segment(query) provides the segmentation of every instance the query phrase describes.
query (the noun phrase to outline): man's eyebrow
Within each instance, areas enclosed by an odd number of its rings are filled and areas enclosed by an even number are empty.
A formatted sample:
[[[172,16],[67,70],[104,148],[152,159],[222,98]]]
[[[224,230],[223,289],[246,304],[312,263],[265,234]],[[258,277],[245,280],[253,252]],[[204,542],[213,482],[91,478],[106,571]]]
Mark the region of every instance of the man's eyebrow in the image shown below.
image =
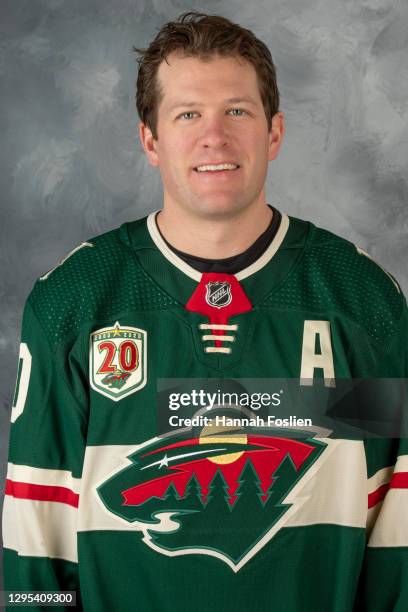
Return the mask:
[[[174,102],[169,108],[170,112],[180,107],[188,108],[201,106],[202,103],[195,101],[184,101],[180,100]],[[247,103],[248,104],[256,105],[256,101],[249,97],[235,97],[229,98],[224,100],[224,103],[229,104]]]

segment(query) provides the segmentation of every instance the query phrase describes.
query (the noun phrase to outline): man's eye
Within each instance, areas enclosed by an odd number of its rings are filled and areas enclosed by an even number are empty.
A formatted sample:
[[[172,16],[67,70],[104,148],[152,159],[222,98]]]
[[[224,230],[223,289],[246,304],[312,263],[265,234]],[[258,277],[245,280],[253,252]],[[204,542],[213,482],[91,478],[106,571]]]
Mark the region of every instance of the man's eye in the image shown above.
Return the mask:
[[[233,116],[242,116],[247,113],[246,112],[245,110],[238,108],[233,108],[235,109],[230,109],[229,113],[230,112]]]
[[[192,111],[188,111],[179,115],[179,118],[184,119],[189,119],[194,118],[192,117],[198,113]]]

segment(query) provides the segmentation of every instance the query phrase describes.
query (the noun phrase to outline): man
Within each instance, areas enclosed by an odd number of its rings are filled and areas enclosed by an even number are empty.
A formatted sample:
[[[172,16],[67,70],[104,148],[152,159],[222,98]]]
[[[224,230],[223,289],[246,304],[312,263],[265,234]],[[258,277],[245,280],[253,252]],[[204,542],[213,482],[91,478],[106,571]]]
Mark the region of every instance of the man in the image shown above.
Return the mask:
[[[346,438],[314,428],[276,427],[216,428],[212,422],[162,431],[155,405],[170,387],[171,410],[185,409],[193,419],[204,418],[199,390],[184,393],[191,378],[241,386],[240,379],[295,379],[297,389],[334,388],[342,379],[407,377],[407,307],[397,283],[357,247],[330,233],[280,212],[265,202],[265,180],[268,162],[276,158],[285,133],[275,73],[269,50],[250,32],[220,17],[189,13],[163,27],[147,50],[142,50],[137,93],[141,140],[150,163],[159,167],[163,183],[163,208],[158,212],[86,242],[36,283],[25,308],[18,380],[13,404],[10,453],[3,521],[6,590],[77,590],[78,606],[86,610],[200,611],[273,610],[286,611],[407,610],[408,482],[408,446],[404,440]],[[211,415],[243,413],[216,402],[212,393]],[[280,390],[273,400],[282,401]]]

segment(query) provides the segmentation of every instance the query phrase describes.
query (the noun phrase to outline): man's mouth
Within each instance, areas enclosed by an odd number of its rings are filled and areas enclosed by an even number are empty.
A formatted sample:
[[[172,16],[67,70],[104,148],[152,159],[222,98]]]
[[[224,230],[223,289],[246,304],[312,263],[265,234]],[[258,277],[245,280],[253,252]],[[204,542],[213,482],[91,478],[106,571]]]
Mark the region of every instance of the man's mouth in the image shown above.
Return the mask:
[[[201,165],[194,168],[195,172],[211,172],[228,171],[232,171],[238,169],[240,166],[236,164],[230,163],[224,163],[220,164],[211,164]]]

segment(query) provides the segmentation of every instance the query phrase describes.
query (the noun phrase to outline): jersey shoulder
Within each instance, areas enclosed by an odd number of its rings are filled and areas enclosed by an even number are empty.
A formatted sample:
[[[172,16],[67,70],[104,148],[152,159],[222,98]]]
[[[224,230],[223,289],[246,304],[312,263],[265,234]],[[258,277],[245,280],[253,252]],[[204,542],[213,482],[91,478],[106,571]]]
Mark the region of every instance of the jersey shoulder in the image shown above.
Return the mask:
[[[282,306],[310,310],[330,312],[342,315],[363,328],[372,339],[380,341],[390,337],[397,327],[404,309],[405,299],[397,282],[389,273],[366,252],[351,242],[329,231],[309,223],[309,232],[303,255],[300,259],[296,268],[278,292],[273,296],[273,300]]]
[[[126,238],[123,226],[92,238],[77,246],[69,253],[52,269],[37,280],[28,300],[36,315],[53,344],[68,334],[75,333],[85,321],[108,319],[133,310],[138,311],[164,308],[171,300],[153,282],[140,266]]]

